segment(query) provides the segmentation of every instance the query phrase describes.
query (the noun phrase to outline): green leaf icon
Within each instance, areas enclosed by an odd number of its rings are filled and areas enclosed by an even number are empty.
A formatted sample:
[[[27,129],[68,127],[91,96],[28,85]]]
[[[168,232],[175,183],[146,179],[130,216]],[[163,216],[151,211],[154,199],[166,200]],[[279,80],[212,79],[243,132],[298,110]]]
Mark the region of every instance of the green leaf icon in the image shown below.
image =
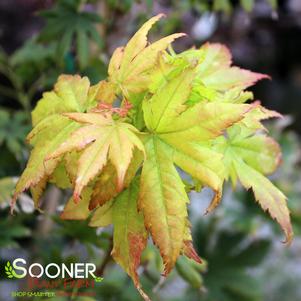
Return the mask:
[[[14,276],[12,272],[13,270],[11,265],[9,261],[6,263],[5,269],[5,273],[6,273],[8,278],[13,278]]]
[[[103,277],[97,277],[95,276],[94,278],[95,282],[102,282],[103,281]]]
[[[8,260],[5,267],[5,272],[7,276],[7,278],[11,278],[9,279],[13,278],[20,279],[24,277],[24,275],[21,275],[21,276],[16,273],[11,265],[11,264]]]

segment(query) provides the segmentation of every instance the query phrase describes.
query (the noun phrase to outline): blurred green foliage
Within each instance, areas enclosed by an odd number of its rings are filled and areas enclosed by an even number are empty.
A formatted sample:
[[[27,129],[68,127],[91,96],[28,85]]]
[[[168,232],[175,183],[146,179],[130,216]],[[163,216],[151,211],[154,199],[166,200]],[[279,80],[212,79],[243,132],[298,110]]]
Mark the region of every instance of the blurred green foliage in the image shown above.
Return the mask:
[[[76,0],[60,0],[53,8],[40,12],[40,15],[46,20],[46,25],[42,30],[39,36],[39,40],[42,42],[54,42],[56,47],[56,57],[61,64],[64,61],[65,55],[69,52],[72,47],[73,41],[76,46],[76,51],[80,69],[86,67],[88,63],[90,54],[89,43],[92,39],[101,49],[103,42],[94,24],[103,21],[97,14],[80,10],[84,1]]]
[[[271,242],[265,239],[260,239],[248,240],[245,232],[234,230],[223,229],[217,233],[213,233],[209,230],[215,228],[213,219],[207,227],[201,222],[199,223],[195,235],[198,237],[197,244],[198,251],[209,261],[208,273],[204,276],[205,283],[204,284],[208,291],[208,295],[203,299],[210,301],[217,300],[221,301],[242,300],[262,300],[262,284],[260,279],[248,272],[248,268],[259,266],[268,252]]]
[[[6,146],[11,153],[13,153],[18,160],[21,160],[22,155],[22,151],[24,147],[24,143],[26,135],[29,131],[30,127],[28,123],[28,118],[27,114],[21,111],[15,112],[14,114],[10,114],[7,110],[0,110],[0,146],[6,144]]]
[[[240,0],[236,1],[226,0],[198,0],[178,1],[172,1],[174,6],[179,7],[183,9],[188,10],[192,8],[197,11],[201,13],[208,11],[212,11],[221,12],[228,14],[230,14],[236,6],[242,7],[245,11],[250,12],[254,9],[255,4],[256,0]],[[278,5],[278,0],[266,0],[267,4],[269,4],[272,10],[276,10]]]

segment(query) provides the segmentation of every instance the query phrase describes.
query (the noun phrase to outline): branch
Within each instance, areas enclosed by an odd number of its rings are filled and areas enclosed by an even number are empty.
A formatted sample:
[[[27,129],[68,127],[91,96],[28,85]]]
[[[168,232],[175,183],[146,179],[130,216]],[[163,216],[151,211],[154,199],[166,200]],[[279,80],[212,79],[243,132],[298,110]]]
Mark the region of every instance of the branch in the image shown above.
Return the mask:
[[[98,267],[96,271],[96,275],[103,276],[104,272],[105,269],[107,265],[111,260],[111,254],[113,247],[113,239],[114,238],[110,237],[109,242],[109,246],[105,254],[102,264]]]

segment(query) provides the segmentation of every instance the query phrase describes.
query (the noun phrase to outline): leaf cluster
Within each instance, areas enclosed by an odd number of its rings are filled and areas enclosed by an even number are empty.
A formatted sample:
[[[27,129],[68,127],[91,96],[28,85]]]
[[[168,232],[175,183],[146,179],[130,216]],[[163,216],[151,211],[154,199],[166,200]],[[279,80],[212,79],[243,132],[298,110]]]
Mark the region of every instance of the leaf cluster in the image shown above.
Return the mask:
[[[33,130],[27,135],[27,140],[33,148],[27,165],[16,186],[13,203],[24,190],[30,189],[36,206],[39,207],[40,198],[48,182],[53,183],[62,188],[72,188],[73,194],[62,212],[62,219],[86,219],[91,216],[90,225],[96,227],[114,226],[112,256],[132,278],[136,287],[145,300],[150,300],[141,287],[137,272],[141,256],[150,235],[163,260],[163,275],[168,275],[181,254],[199,263],[200,259],[193,247],[187,209],[189,198],[187,193],[192,189],[207,186],[215,192],[207,211],[211,211],[220,203],[224,181],[231,180],[234,187],[239,180],[246,189],[252,189],[256,200],[281,226],[289,243],[292,237],[292,228],[284,194],[265,176],[273,172],[279,164],[281,153],[278,144],[268,134],[261,121],[271,117],[279,117],[278,113],[265,109],[259,102],[247,103],[253,99],[252,93],[245,90],[256,82],[269,76],[241,69],[232,65],[232,56],[224,45],[207,43],[199,49],[192,49],[176,54],[170,46],[175,39],[185,36],[181,33],[170,35],[150,44],[147,39],[148,30],[163,16],[159,14],[146,22],[129,41],[126,46],[117,48],[113,54],[108,67],[108,78],[91,87],[87,77],[61,75],[51,92],[45,92],[32,113]],[[191,178],[191,186],[181,179],[185,174]]]

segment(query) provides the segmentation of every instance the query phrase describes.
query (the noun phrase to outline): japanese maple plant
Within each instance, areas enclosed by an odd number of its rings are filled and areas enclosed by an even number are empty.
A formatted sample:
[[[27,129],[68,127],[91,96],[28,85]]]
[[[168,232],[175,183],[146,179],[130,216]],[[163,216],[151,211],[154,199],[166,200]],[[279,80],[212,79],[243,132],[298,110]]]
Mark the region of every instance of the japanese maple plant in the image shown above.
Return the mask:
[[[88,77],[61,75],[51,92],[45,92],[32,113],[33,129],[26,138],[33,148],[27,165],[16,186],[12,207],[21,192],[30,188],[35,206],[39,208],[39,200],[48,181],[62,188],[73,188],[73,195],[67,203],[61,216],[64,219],[90,219],[90,226],[103,227],[113,224],[113,245],[112,256],[126,271],[145,300],[150,300],[143,291],[136,271],[149,236],[158,248],[164,263],[164,276],[171,271],[179,255],[184,255],[200,263],[199,257],[193,247],[187,211],[188,197],[187,193],[194,188],[181,178],[182,174],[189,175],[193,183],[212,188],[215,194],[206,212],[212,211],[220,202],[224,182],[231,180],[234,187],[238,180],[247,189],[252,189],[256,200],[281,226],[285,234],[287,243],[291,241],[293,234],[285,195],[273,185],[265,175],[273,173],[281,159],[281,152],[277,143],[267,135],[267,131],[260,121],[273,117],[281,117],[278,113],[264,108],[259,101],[252,102],[253,94],[245,90],[259,80],[270,77],[232,66],[231,54],[224,45],[207,43],[198,49],[192,49],[176,54],[170,45],[175,39],[185,36],[181,33],[171,35],[152,43],[147,42],[147,34],[153,24],[161,18],[161,13],[147,21],[130,40],[126,46],[117,48],[113,54],[108,67],[108,78],[91,87]]]

